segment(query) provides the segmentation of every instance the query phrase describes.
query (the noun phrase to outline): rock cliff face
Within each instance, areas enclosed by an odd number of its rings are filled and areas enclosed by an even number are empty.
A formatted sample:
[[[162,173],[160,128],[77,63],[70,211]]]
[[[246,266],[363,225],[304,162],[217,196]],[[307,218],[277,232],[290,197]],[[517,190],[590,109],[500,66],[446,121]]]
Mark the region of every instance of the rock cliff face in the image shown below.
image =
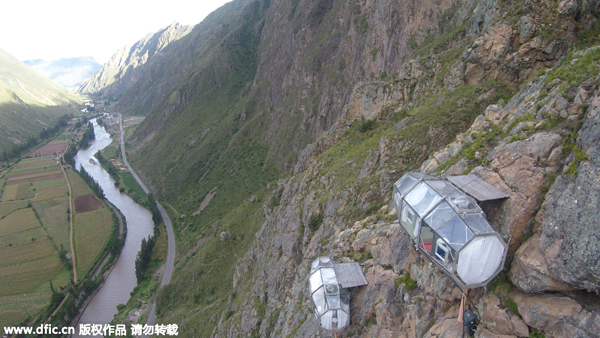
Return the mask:
[[[547,337],[598,337],[598,282],[596,252],[599,246],[595,208],[598,200],[593,146],[589,141],[597,137],[598,91],[597,82],[570,83],[566,88],[562,80],[554,80],[550,94],[544,95],[553,74],[561,73],[563,66],[548,71],[542,77],[527,84],[504,106],[491,105],[478,117],[467,131],[456,136],[456,141],[434,154],[421,168],[426,172],[453,176],[469,171],[511,195],[507,200],[491,205],[484,205],[493,224],[509,243],[514,260],[507,265],[508,275],[502,273],[488,289],[472,290],[471,295],[481,319],[476,337],[529,337],[530,332],[544,332]],[[256,236],[256,244],[238,264],[233,280],[234,289],[252,282],[250,296],[240,305],[232,303],[232,311],[240,314],[239,322],[223,317],[214,336],[236,337],[256,333],[260,336],[285,336],[292,333],[302,337],[322,336],[308,308],[306,285],[310,260],[321,255],[329,255],[341,261],[359,261],[369,282],[368,286],[352,290],[352,324],[343,335],[366,337],[459,337],[463,329],[456,320],[460,290],[412,247],[412,243],[386,205],[371,216],[353,223],[341,216],[350,207],[349,200],[360,198],[357,185],[336,186],[336,172],[321,174],[326,164],[318,157],[291,179],[280,181],[281,199],[277,208],[264,210],[268,218]],[[362,199],[369,201],[369,195],[385,195],[389,187],[386,176],[397,176],[394,165],[386,164],[392,143],[382,139],[376,152],[368,157],[360,172],[370,172],[381,184],[372,184]],[[554,109],[565,88],[575,95],[557,108],[568,113],[562,115]],[[318,229],[310,229],[311,215],[320,214],[323,222]],[[254,311],[259,303],[267,305],[264,314]],[[537,118],[536,113],[545,108],[554,110]],[[582,58],[596,53],[596,48],[580,54]],[[472,156],[466,155],[470,149],[478,149]],[[543,293],[557,290],[564,294]],[[487,143],[478,143],[488,135]],[[577,168],[576,172],[569,173],[569,168]]]
[[[542,73],[535,70],[554,64],[567,47],[555,42],[543,43],[530,27],[540,17],[522,16],[516,30],[497,18],[489,21],[463,55],[462,62],[443,81],[449,88],[464,83],[484,83],[487,77],[518,82],[539,72],[543,75],[521,86],[512,82],[511,87],[520,89],[509,102],[487,106],[465,132],[456,135],[455,140],[423,162],[421,171],[442,175],[453,175],[472,172],[510,195],[507,200],[483,205],[492,223],[509,244],[512,263],[507,263],[508,274],[503,273],[486,289],[474,290],[470,293],[482,321],[475,337],[529,337],[531,332],[542,332],[548,337],[594,337],[600,334],[595,318],[598,314],[597,250],[600,245],[597,232],[597,177],[593,141],[597,136],[597,80],[584,77],[567,80],[565,75],[597,56],[597,49],[587,50]],[[240,303],[230,302],[230,310],[236,314],[232,318],[222,317],[214,336],[234,337],[247,335],[316,337],[322,335],[308,307],[306,285],[310,260],[321,255],[329,255],[341,261],[359,261],[370,284],[352,291],[352,324],[342,336],[379,337],[460,337],[463,329],[456,320],[460,291],[416,251],[386,205],[370,216],[359,221],[349,214],[352,208],[369,209],[379,201],[389,202],[389,190],[407,153],[403,142],[384,135],[361,163],[346,162],[346,166],[357,166],[354,183],[337,178],[342,172],[330,169],[330,154],[346,150],[338,144],[350,141],[346,130],[363,119],[383,122],[386,108],[410,107],[410,98],[419,90],[418,86],[400,82],[389,84],[373,82],[356,84],[337,124],[318,142],[310,145],[301,153],[295,176],[280,182],[274,196],[281,196],[278,207],[265,210],[267,219],[257,234],[255,245],[238,264],[233,280],[234,290],[247,283],[252,284],[247,299]],[[441,71],[428,59],[404,62],[400,79],[425,79],[420,88],[427,88],[427,78],[434,78]],[[390,129],[397,133],[411,127],[410,120],[420,118],[416,115],[401,120]],[[310,226],[315,214],[323,221],[316,230]],[[264,312],[256,311],[258,304],[265,304]],[[443,97],[436,100],[440,104],[449,98]]]
[[[94,94],[100,99],[112,101],[117,99],[134,84],[138,81],[143,71],[141,68],[150,59],[156,56],[158,59],[158,54],[172,42],[177,40],[186,35],[191,29],[191,27],[173,23],[167,27],[153,34],[149,34],[142,39],[130,46],[125,46],[115,53],[103,67],[93,76],[84,82],[79,87],[78,92],[82,94]]]
[[[458,337],[462,329],[456,320],[461,291],[414,249],[390,208],[392,183],[408,171],[421,171],[437,175],[473,173],[508,194],[509,199],[482,204],[491,223],[510,245],[506,269],[487,287],[469,292],[481,320],[476,337],[527,337],[542,332],[548,337],[562,337],[569,331],[579,338],[600,336],[596,318],[599,312],[598,217],[593,211],[598,203],[598,84],[600,51],[597,47],[599,1],[527,1],[516,4],[493,1],[272,1],[237,1],[214,16],[215,26],[201,25],[169,47],[162,58],[154,57],[118,105],[126,110],[137,104],[150,112],[131,140],[139,149],[132,157],[160,198],[167,201],[178,235],[178,266],[173,282],[158,293],[157,313],[161,322],[178,324],[183,336],[244,337],[328,337],[317,325],[308,306],[307,279],[310,261],[326,254],[341,262],[359,261],[370,285],[351,290],[352,324],[341,335],[357,337]],[[185,64],[166,60],[187,59]]]

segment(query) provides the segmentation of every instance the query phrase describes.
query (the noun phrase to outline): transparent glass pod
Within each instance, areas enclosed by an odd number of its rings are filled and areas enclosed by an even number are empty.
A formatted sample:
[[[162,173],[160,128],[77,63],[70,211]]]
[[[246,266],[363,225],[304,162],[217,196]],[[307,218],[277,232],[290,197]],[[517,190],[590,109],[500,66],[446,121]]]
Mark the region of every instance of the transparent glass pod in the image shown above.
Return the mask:
[[[321,327],[328,330],[335,331],[340,331],[348,325],[350,320],[350,315],[349,294],[347,290],[341,287],[338,283],[335,271],[333,267],[334,265],[330,258],[326,257],[320,257],[312,262],[309,280],[310,303],[314,314]]]
[[[488,223],[483,212],[474,199],[461,191],[447,180],[425,174],[412,172],[406,174],[395,183],[393,189],[393,200],[400,224],[410,236],[419,250],[435,263],[462,288],[471,288],[484,286],[502,270],[507,253],[507,246],[501,237]]]

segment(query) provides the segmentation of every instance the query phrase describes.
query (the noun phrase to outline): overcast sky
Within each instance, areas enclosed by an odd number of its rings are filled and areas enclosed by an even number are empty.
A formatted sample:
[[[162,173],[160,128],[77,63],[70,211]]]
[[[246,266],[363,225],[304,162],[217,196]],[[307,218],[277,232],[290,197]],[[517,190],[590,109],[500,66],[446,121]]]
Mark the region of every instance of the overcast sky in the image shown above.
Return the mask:
[[[52,60],[62,58],[86,56],[93,57],[98,63],[103,64],[122,46],[134,43],[149,33],[153,33],[176,21],[182,24],[194,25],[202,21],[204,17],[230,0],[165,0],[161,1],[151,0],[103,0],[99,1],[81,0],[32,0],[24,1],[12,0],[4,2],[0,14],[0,48],[21,60],[37,59]]]

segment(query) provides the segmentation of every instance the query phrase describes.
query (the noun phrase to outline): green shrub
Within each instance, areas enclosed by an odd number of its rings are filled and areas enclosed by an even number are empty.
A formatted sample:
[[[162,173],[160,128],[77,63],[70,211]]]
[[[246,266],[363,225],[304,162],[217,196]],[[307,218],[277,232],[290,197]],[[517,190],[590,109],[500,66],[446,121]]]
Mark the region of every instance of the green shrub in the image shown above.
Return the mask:
[[[311,231],[316,232],[320,227],[323,222],[323,217],[317,214],[315,214],[310,217],[308,225]]]
[[[395,280],[394,283],[397,286],[401,285],[403,282],[406,290],[409,291],[414,290],[417,286],[417,281],[413,280],[408,273]]]
[[[531,328],[530,331],[530,338],[545,338],[545,336],[543,332],[539,331],[535,328]]]
[[[358,126],[358,130],[362,133],[372,130],[375,128],[376,124],[375,120],[364,120],[360,122]]]

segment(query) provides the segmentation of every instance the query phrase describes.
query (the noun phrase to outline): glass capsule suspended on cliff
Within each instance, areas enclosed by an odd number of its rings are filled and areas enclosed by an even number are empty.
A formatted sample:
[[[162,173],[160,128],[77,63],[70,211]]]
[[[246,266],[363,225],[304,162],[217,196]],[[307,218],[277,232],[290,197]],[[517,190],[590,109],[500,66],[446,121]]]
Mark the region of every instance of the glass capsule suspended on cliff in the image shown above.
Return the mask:
[[[336,264],[328,257],[323,256],[318,258],[312,262],[309,279],[310,304],[316,319],[322,328],[333,331],[339,331],[346,327],[350,321],[350,295],[346,288],[366,285],[367,282],[358,263],[352,263]]]
[[[462,288],[472,288],[484,286],[494,278],[503,268],[507,253],[507,245],[499,234],[490,226],[482,210],[473,198],[455,186],[451,181],[455,182],[461,189],[473,195],[486,199],[507,198],[507,195],[473,175],[452,177],[448,179],[444,179],[420,173],[411,172],[406,174],[395,183],[393,189],[393,199],[399,222],[415,243],[418,250],[439,267]]]

